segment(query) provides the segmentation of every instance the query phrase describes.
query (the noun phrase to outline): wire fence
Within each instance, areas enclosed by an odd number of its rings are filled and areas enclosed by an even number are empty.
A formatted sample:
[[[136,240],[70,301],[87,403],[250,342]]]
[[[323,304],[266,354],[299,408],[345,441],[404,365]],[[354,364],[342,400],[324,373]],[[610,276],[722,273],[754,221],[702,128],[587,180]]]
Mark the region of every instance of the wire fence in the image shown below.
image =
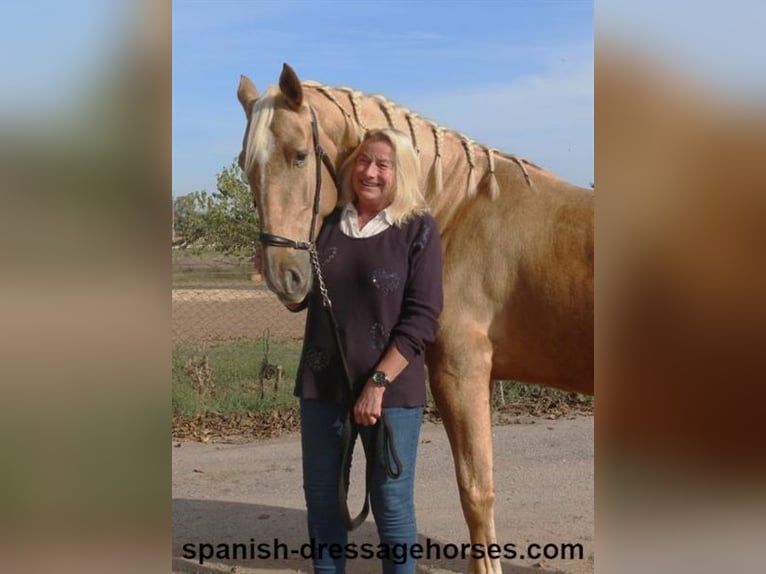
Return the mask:
[[[302,339],[306,312],[292,313],[287,310],[267,288],[261,277],[254,268],[251,260],[229,257],[209,252],[194,254],[173,250],[172,319],[172,339],[175,346],[210,346],[233,341],[254,341],[263,337],[264,332],[269,331],[272,337],[281,340],[297,340]]]
[[[232,341],[255,341],[261,339],[267,331],[277,340],[302,340],[305,321],[305,311],[292,313],[282,306],[274,295],[261,284],[255,284],[250,288],[174,288],[172,292],[172,335],[174,345],[189,346],[209,346]]]
[[[195,405],[205,404],[208,408],[224,410],[231,408],[223,398],[241,395],[250,397],[264,405],[279,399],[288,402],[299,362],[306,317],[306,312],[293,313],[287,310],[254,271],[251,263],[231,262],[225,260],[205,261],[174,255],[172,305],[173,378],[180,389],[173,399],[193,411],[182,395],[184,388],[194,395]],[[513,388],[519,386],[509,381],[495,381],[493,387],[493,404],[504,406],[510,389],[512,398],[518,394]],[[539,390],[532,387],[524,393],[544,393],[539,397],[532,397],[537,404],[548,397],[549,390]],[[215,403],[216,392],[220,400]]]

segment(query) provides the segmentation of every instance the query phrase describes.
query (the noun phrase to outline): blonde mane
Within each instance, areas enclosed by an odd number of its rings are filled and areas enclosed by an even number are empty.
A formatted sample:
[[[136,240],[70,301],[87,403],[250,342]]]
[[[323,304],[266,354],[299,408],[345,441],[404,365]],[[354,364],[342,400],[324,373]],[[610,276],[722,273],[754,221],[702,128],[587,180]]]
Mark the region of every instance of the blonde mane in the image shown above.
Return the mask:
[[[441,195],[444,189],[442,154],[445,134],[462,144],[464,156],[468,170],[464,194],[465,199],[474,197],[478,190],[478,184],[486,175],[489,179],[487,188],[489,197],[494,200],[498,197],[500,188],[496,176],[496,157],[514,162],[520,169],[530,190],[536,191],[526,166],[538,167],[529,161],[515,155],[503,153],[496,149],[479,143],[457,131],[446,128],[431,120],[423,117],[379,94],[370,95],[347,87],[333,87],[310,80],[301,83],[306,88],[315,90],[330,101],[341,111],[347,124],[356,135],[357,143],[361,141],[362,137],[371,127],[366,125],[362,120],[361,108],[364,102],[372,103],[383,115],[388,127],[395,127],[394,118],[398,113],[403,116],[408,128],[401,131],[408,131],[414,147],[419,156],[421,151],[417,136],[417,127],[423,127],[430,131],[433,137],[434,151],[433,163],[428,176],[428,195],[435,197]],[[487,172],[477,177],[477,150],[486,155],[488,167]],[[347,95],[351,108],[350,113],[335,95]]]

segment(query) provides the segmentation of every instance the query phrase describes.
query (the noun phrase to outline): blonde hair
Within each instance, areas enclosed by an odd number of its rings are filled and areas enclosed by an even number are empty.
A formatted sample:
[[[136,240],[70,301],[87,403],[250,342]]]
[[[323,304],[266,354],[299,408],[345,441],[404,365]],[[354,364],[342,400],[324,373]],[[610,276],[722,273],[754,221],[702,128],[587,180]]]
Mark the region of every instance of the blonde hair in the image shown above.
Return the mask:
[[[388,207],[389,213],[395,225],[400,226],[416,214],[427,212],[428,208],[419,186],[420,172],[419,159],[408,136],[399,130],[392,128],[368,130],[361,142],[343,163],[340,169],[340,187],[338,205],[343,206],[352,201],[355,197],[352,185],[353,166],[365,143],[382,141],[390,145],[394,153],[394,171],[395,177],[392,191],[393,195],[392,203]]]

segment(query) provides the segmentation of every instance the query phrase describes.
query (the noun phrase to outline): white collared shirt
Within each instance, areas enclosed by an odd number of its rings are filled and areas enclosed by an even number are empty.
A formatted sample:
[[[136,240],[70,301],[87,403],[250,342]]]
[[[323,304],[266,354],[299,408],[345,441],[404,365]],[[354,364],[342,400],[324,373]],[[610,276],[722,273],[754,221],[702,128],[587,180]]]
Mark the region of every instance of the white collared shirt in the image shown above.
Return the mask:
[[[387,208],[381,211],[360,230],[358,224],[358,213],[353,203],[349,202],[344,208],[341,215],[340,226],[341,232],[350,237],[357,238],[362,238],[371,237],[386,230],[393,225]]]

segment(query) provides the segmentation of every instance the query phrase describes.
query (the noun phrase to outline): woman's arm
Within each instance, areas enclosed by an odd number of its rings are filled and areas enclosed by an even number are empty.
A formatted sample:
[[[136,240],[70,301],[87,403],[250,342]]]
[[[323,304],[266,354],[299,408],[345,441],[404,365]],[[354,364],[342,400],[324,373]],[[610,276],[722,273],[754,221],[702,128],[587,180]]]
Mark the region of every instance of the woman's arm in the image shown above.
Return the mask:
[[[424,352],[426,344],[434,341],[438,328],[438,321],[443,305],[441,241],[435,221],[430,215],[422,218],[419,230],[410,246],[409,269],[401,310],[397,321],[391,331],[391,340],[409,362],[416,356]]]

